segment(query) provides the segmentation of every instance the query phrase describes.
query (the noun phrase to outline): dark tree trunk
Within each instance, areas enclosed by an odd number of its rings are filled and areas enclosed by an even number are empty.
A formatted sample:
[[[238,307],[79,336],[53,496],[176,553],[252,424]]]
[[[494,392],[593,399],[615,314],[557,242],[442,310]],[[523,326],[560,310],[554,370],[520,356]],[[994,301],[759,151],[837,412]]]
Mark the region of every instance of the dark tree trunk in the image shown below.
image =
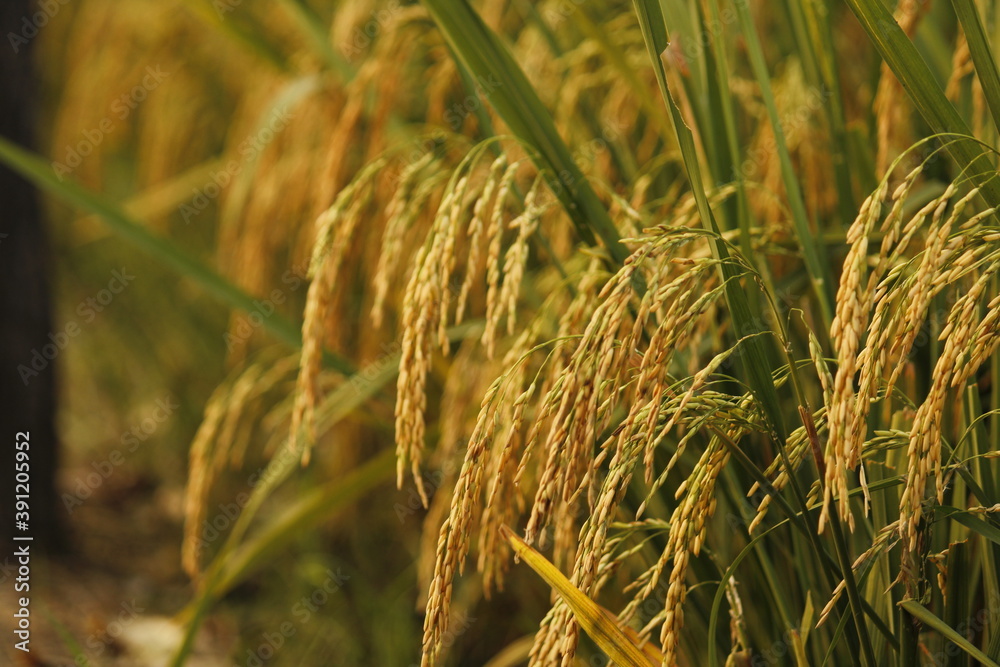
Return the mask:
[[[33,537],[35,549],[53,554],[66,550],[65,513],[60,506],[55,484],[59,450],[55,424],[57,354],[52,361],[41,355],[54,352],[50,335],[53,330],[49,285],[51,262],[36,190],[6,166],[0,164],[0,523],[0,537],[5,538],[1,553],[5,553],[15,530],[15,444],[18,432],[30,432],[30,489],[28,530],[16,533]],[[31,50],[34,27],[33,16],[40,8],[28,0],[0,0],[0,135],[24,147],[33,149],[38,81],[32,69]]]

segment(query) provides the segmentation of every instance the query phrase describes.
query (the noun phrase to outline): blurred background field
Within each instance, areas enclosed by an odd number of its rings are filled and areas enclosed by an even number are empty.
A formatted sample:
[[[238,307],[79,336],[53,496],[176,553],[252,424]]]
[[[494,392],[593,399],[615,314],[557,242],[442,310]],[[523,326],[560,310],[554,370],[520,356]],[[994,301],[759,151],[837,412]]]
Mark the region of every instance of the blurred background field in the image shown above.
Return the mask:
[[[267,332],[260,322],[275,317],[301,322],[315,217],[361,166],[393,144],[400,153],[422,151],[434,130],[452,134],[445,107],[467,99],[439,38],[419,7],[394,3],[305,4],[296,2],[78,2],[58,3],[30,42],[44,89],[37,122],[42,148],[55,174],[94,190],[202,264],[210,266],[259,301],[255,312],[231,311],[194,282],[129,244],[91,212],[45,198],[53,260],[56,331],[76,322],[80,332],[57,358],[63,459],[58,481],[74,551],[65,564],[46,569],[44,589],[34,597],[54,620],[38,620],[36,647],[41,664],[65,664],[82,656],[90,665],[143,663],[136,647],[159,632],[172,639],[176,630],[140,627],[145,616],[172,617],[192,600],[192,584],[180,565],[189,449],[215,389],[245,370],[281,361],[284,371],[266,396],[249,400],[231,436],[239,449],[211,492],[202,531],[207,557],[215,554],[252,486],[250,476],[266,463],[287,426],[288,404],[294,396],[296,351]],[[417,564],[424,514],[411,483],[397,491],[389,467],[384,465],[362,491],[327,516],[320,529],[292,537],[219,604],[191,664],[253,664],[256,653],[268,664],[409,664],[418,660],[421,634]],[[323,435],[310,467],[297,472],[262,512],[262,524],[309,490],[343,479],[352,469],[392,447],[392,396],[390,386]],[[370,326],[371,275],[382,217],[378,215],[349,253],[328,348],[357,367],[374,361],[373,372],[393,366],[398,345],[392,303],[385,326]],[[504,595],[489,614],[477,610],[479,596],[465,592],[467,664],[480,664],[533,626],[504,612]],[[119,626],[113,625],[123,601],[133,601],[145,612]],[[544,590],[527,591],[518,604],[545,608]],[[269,654],[284,623],[291,623],[294,635]],[[109,297],[115,271],[135,277]],[[345,578],[328,597],[321,594],[332,572]],[[10,660],[23,660],[5,644]]]

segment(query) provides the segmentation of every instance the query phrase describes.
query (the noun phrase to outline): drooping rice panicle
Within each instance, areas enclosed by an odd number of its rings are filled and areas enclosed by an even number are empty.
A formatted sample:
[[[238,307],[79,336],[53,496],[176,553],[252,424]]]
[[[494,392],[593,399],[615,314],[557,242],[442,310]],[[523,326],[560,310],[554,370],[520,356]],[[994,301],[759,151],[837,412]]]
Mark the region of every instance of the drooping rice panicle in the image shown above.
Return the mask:
[[[481,492],[484,469],[481,462],[486,450],[486,442],[492,438],[495,427],[494,414],[497,407],[496,400],[502,378],[499,378],[489,389],[483,401],[483,407],[470,441],[455,488],[450,511],[441,528],[433,576],[425,614],[422,662],[424,666],[434,665],[441,650],[441,640],[448,628],[449,621],[453,578],[463,569],[470,542],[471,525]]]
[[[996,329],[998,298],[991,299],[987,316],[977,322],[978,305],[992,279],[1000,269],[1000,262],[994,262],[955,303],[949,312],[947,324],[940,337],[945,343],[935,366],[930,392],[916,411],[906,454],[907,468],[904,488],[900,497],[900,535],[904,548],[904,560],[910,567],[904,569],[904,581],[911,582],[913,558],[923,513],[924,493],[928,477],[933,474],[936,480],[938,503],[943,502],[944,479],[941,473],[942,426],[940,417],[944,410],[949,391],[954,387],[962,387],[978,368],[969,362],[984,359],[994,352],[1000,340],[1000,330]],[[969,352],[974,344],[976,349],[971,358]]]
[[[882,186],[865,201],[858,216],[848,232],[847,239],[850,246],[837,294],[836,313],[829,336],[836,346],[838,367],[834,380],[827,416],[829,432],[825,455],[826,476],[824,494],[824,506],[819,521],[819,531],[823,529],[836,498],[838,515],[853,530],[853,521],[848,502],[847,473],[856,466],[858,442],[854,417],[856,398],[853,385],[859,347],[865,330],[873,296],[867,286],[866,274],[868,237],[879,219],[886,186],[884,182]]]
[[[382,239],[382,244],[378,265],[373,278],[374,299],[371,314],[372,320],[377,328],[382,325],[384,314],[385,302],[389,292],[392,277],[398,264],[402,258],[404,236],[418,214],[422,205],[430,193],[430,188],[423,187],[419,178],[421,174],[434,160],[433,151],[428,151],[419,158],[402,169],[392,198],[386,208],[386,224]]]
[[[502,154],[494,160],[481,194],[474,204],[472,218],[468,226],[469,246],[465,272],[457,303],[455,320],[457,324],[462,322],[466,311],[468,298],[474,282],[474,278],[478,275],[480,256],[482,251],[481,240],[486,222],[487,211],[496,193],[498,200],[501,195],[497,193],[497,189],[506,171],[507,161],[506,155]]]
[[[496,332],[499,325],[499,316],[500,302],[499,297],[501,282],[501,254],[504,225],[503,221],[507,200],[515,181],[519,166],[516,162],[507,166],[502,177],[490,215],[486,233],[488,241],[488,249],[486,259],[486,273],[488,288],[487,294],[486,323],[482,340],[488,356],[493,358],[496,342]]]
[[[309,271],[311,282],[307,293],[302,332],[303,344],[288,446],[301,454],[303,466],[309,462],[312,445],[315,439],[315,408],[319,399],[318,381],[327,331],[327,317],[342,263],[356,228],[371,199],[373,179],[384,165],[384,161],[378,159],[361,171],[352,183],[341,191],[336,200],[316,221],[316,240]]]

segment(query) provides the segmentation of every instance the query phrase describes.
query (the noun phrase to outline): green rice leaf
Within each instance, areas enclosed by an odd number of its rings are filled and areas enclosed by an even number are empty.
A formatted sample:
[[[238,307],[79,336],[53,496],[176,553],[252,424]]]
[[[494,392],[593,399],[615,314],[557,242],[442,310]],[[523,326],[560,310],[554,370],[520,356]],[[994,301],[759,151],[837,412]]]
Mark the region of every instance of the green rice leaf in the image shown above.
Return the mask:
[[[1000,205],[1000,187],[993,162],[982,145],[971,138],[971,130],[947,98],[927,64],[895,20],[888,8],[881,0],[846,0],[880,54],[901,83],[920,114],[935,133],[958,135],[960,139],[947,143],[947,149],[958,164],[976,184],[983,188],[984,197],[991,207]]]
[[[915,600],[903,600],[900,604],[905,610],[926,625],[939,633],[986,667],[1000,667],[997,662],[992,660],[964,637]]]
[[[959,523],[992,542],[996,544],[1000,545],[1000,529],[991,524],[976,518],[968,512],[951,507],[938,506],[934,508],[936,512]]]
[[[655,0],[633,0],[646,44],[663,97],[668,107],[701,219],[708,229],[714,233],[713,250],[720,260],[730,260],[729,250],[721,238],[721,232],[709,204],[703,184],[693,136],[669,90],[661,57],[668,45],[667,35],[660,6]],[[757,334],[768,330],[760,318],[752,317],[747,296],[739,280],[739,271],[732,261],[721,261],[719,265],[725,287],[726,297],[738,338],[746,339],[747,354],[743,357],[750,376],[749,383],[751,390],[762,406],[770,422],[775,441],[781,446],[785,442],[786,433],[784,419],[769,367],[763,341]]]
[[[516,61],[497,35],[489,29],[471,6],[463,0],[423,0],[426,6],[454,52],[471,74],[477,78],[486,98],[515,135],[528,149],[551,189],[559,199],[574,224],[581,239],[591,245],[598,236],[616,263],[624,264],[629,252],[620,242],[617,230],[606,209],[573,159],[569,150],[556,129],[550,114]]]
[[[754,74],[760,89],[773,133],[783,182],[791,211],[793,224],[806,267],[823,317],[825,329],[829,330],[834,316],[834,288],[828,260],[824,249],[817,245],[817,232],[810,229],[805,203],[787,146],[782,124],[772,90],[762,48],[746,2],[735,2]]]
[[[1000,74],[977,9],[973,0],[953,0],[953,5],[964,30],[971,55],[976,68],[976,73],[982,85],[984,94],[993,119],[995,128],[1000,129]]]
[[[166,239],[157,237],[123,211],[117,204],[67,178],[60,179],[42,159],[0,137],[0,159],[31,182],[70,205],[99,216],[122,238],[184,276],[196,282],[215,298],[229,306],[247,312],[254,312],[258,307],[253,297],[246,293]],[[293,347],[301,347],[300,329],[276,312],[270,316],[262,319],[262,327],[283,342]],[[345,374],[352,372],[350,364],[327,354],[325,358],[331,367]]]

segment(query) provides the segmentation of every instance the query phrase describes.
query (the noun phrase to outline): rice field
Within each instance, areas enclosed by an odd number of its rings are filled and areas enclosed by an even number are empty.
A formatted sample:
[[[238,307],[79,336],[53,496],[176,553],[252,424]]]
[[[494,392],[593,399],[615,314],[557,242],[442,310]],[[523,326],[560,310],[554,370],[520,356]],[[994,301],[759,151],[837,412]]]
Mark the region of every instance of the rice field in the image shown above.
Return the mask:
[[[53,262],[54,325],[71,340],[57,358],[61,460],[56,503],[71,540],[69,554],[52,558],[52,577],[131,577],[144,610],[116,638],[91,642],[120,593],[93,605],[89,629],[48,592],[40,658],[15,664],[546,666],[1000,665],[1000,212],[1000,70],[1000,9],[992,2],[671,0],[353,1],[289,0],[77,0],[46,5],[7,40],[33,52],[39,87],[38,144],[31,149],[0,139],[0,161],[42,191]]]

